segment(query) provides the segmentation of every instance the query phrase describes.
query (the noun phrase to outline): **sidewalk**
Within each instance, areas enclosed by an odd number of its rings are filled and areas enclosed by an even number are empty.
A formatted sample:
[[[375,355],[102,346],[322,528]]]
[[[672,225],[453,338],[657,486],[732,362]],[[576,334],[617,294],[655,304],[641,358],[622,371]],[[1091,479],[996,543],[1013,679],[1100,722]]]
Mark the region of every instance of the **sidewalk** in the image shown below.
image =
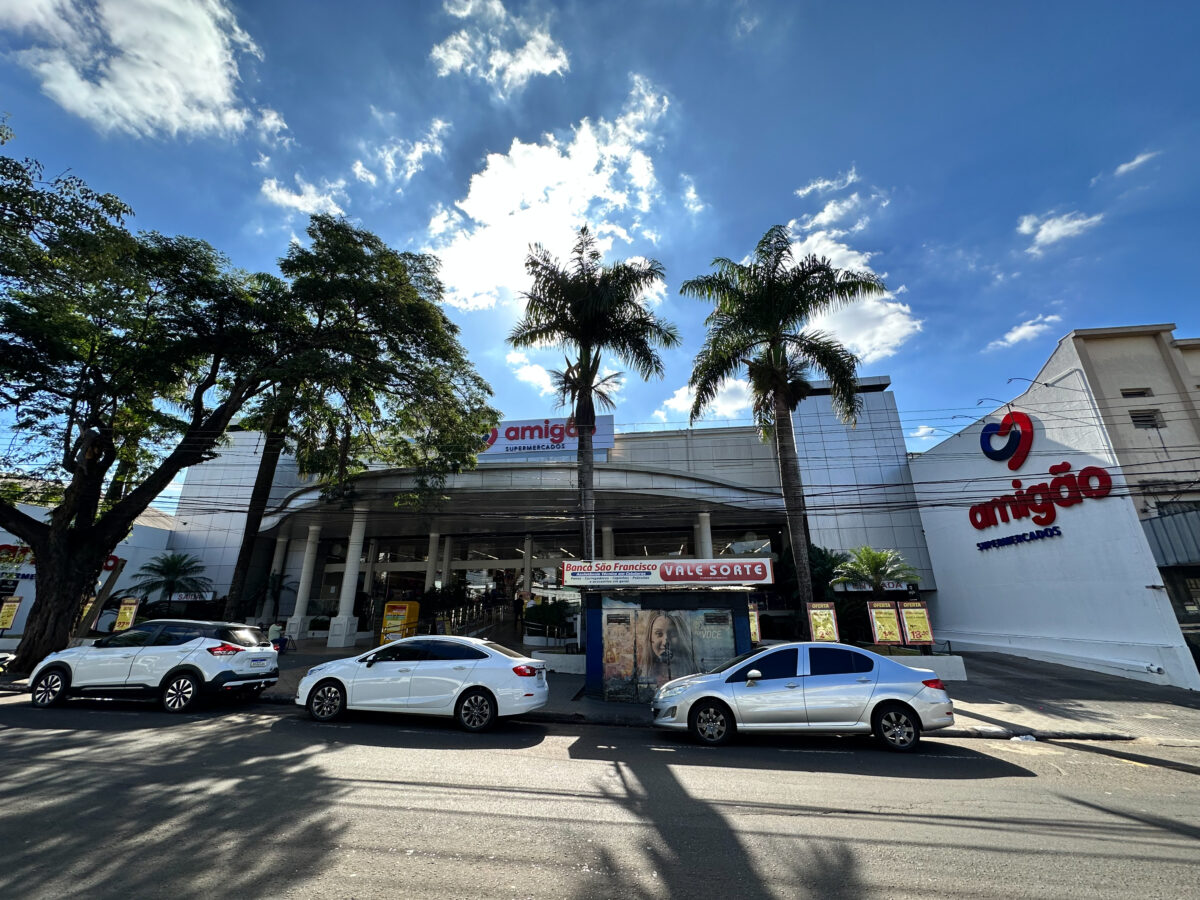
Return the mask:
[[[1200,745],[1200,693],[1167,687],[1002,654],[972,653],[964,655],[969,680],[946,685],[955,704],[956,726],[929,733],[932,737],[1006,739],[1027,734],[1039,739],[1128,740],[1143,738],[1189,741]],[[550,698],[547,706],[523,717],[528,720],[570,724],[575,723],[641,727],[650,727],[649,705],[605,701],[584,693],[584,676],[556,673],[550,660]],[[262,694],[265,702],[293,704],[298,683],[308,669],[323,662],[364,651],[366,647],[330,649],[320,640],[303,640],[295,651],[280,656],[280,681]],[[506,622],[487,636],[517,648],[516,631]],[[27,682],[0,674],[0,692],[28,691]]]

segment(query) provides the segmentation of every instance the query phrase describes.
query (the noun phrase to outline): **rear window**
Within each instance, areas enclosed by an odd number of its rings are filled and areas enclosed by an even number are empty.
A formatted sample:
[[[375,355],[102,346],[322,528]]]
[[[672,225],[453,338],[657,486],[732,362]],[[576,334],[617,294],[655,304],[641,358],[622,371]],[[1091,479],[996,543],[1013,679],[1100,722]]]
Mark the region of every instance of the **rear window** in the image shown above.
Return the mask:
[[[218,639],[230,643],[248,647],[264,645],[269,643],[263,634],[258,628],[248,626],[239,628],[224,628],[219,630]]]
[[[429,642],[427,659],[448,661],[459,660],[473,660],[486,659],[487,655],[477,648],[454,642],[434,640]]]
[[[482,645],[489,649],[515,659],[522,659],[526,658],[524,654],[517,652],[497,643],[491,642],[486,642]]]

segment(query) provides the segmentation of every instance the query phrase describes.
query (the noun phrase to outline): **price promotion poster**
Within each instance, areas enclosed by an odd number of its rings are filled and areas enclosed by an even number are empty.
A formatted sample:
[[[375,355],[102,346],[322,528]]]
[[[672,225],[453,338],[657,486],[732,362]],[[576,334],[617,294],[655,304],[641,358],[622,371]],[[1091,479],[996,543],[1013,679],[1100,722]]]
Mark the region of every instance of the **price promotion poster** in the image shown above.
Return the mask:
[[[3,598],[3,602],[0,606],[0,632],[11,629],[21,602],[19,598],[11,597]]]
[[[113,632],[124,631],[131,627],[135,620],[140,601],[134,597],[121,600],[118,610],[118,614],[113,628]]]
[[[922,601],[901,601],[899,605],[902,625],[904,630],[905,642],[910,645],[929,645],[933,643],[932,630],[926,603]]]
[[[870,601],[867,606],[875,644],[903,644],[900,624],[895,602],[887,601]]]
[[[831,602],[814,602],[807,604],[811,638],[814,641],[838,642],[840,640],[835,605]]]
[[[410,636],[415,634],[419,615],[419,602],[413,601],[390,601],[384,604],[381,633],[381,644],[397,638]]]

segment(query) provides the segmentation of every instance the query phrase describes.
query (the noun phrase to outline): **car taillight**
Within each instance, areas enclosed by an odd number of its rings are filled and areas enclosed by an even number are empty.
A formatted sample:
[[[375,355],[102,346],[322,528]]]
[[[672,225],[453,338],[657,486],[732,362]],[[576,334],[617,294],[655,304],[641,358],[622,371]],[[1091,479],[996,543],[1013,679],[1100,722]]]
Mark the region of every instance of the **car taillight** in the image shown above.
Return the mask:
[[[929,688],[937,690],[945,690],[945,686],[940,678],[935,678],[933,679],[923,680],[923,685]]]
[[[208,652],[213,655],[219,657],[230,656],[242,652],[243,648],[226,643],[223,643],[216,647],[208,648]]]
[[[519,665],[513,667],[513,671],[516,675],[524,677],[532,677],[536,676],[537,668],[527,665]]]

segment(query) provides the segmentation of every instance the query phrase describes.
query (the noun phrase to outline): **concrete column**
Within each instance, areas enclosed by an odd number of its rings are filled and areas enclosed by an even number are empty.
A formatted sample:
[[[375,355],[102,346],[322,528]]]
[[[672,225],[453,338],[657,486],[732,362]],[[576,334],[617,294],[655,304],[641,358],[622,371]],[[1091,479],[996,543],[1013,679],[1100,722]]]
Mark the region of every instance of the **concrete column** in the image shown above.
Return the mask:
[[[711,515],[707,512],[700,512],[698,516],[697,526],[698,530],[698,537],[697,552],[698,558],[707,559],[713,558],[713,548],[711,530]]]
[[[424,590],[428,591],[432,589],[436,580],[438,551],[440,540],[439,532],[431,531],[429,537],[427,556],[427,564]]]
[[[615,559],[613,526],[602,526],[601,532],[602,544],[602,553],[601,558],[607,560]]]
[[[350,647],[354,645],[357,633],[357,618],[353,615],[358,579],[361,568],[361,558],[367,521],[367,509],[359,507],[355,509],[354,517],[347,547],[345,568],[343,574],[339,599],[338,615],[331,619],[327,647]]]
[[[311,590],[321,529],[320,524],[308,525],[308,532],[297,593],[296,606],[293,616],[289,618],[286,633],[290,639],[296,640],[302,632],[306,632],[311,618],[307,616],[307,607]]]
[[[529,593],[532,589],[532,568],[533,542],[532,535],[526,533],[524,541],[524,559],[523,582],[523,590]]]
[[[271,576],[278,576],[282,581],[284,564],[286,557],[286,551],[289,539],[286,535],[281,535],[276,538],[274,553],[269,572]],[[263,603],[257,614],[256,620],[269,622],[274,621],[277,612],[274,599],[270,591],[270,584],[268,580],[267,589],[264,593]]]
[[[441,572],[442,580],[442,588],[445,589],[449,587],[451,582],[451,565],[453,553],[453,541],[452,537],[448,536],[444,539],[443,548]]]

